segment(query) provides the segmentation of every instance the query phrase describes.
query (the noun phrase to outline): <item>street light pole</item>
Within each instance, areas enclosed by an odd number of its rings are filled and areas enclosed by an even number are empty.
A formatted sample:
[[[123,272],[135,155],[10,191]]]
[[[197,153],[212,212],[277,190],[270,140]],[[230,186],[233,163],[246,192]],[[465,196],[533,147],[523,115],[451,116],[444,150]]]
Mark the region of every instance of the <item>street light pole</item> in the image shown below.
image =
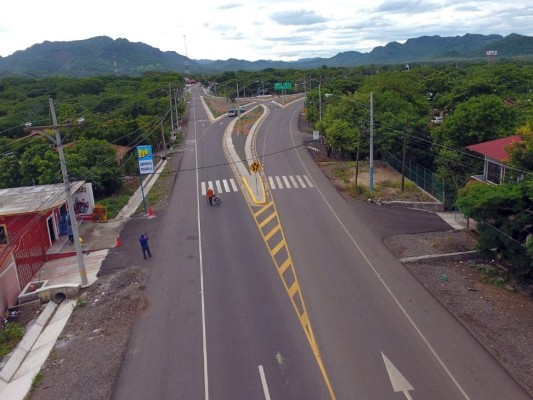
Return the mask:
[[[53,99],[49,97],[49,103],[55,132],[56,144],[60,158],[60,162],[64,185],[70,220],[73,232],[75,247],[82,287],[88,286],[88,280],[84,262],[83,255],[79,238],[79,233],[70,190],[70,183],[69,183],[65,160],[61,138],[57,122]]]

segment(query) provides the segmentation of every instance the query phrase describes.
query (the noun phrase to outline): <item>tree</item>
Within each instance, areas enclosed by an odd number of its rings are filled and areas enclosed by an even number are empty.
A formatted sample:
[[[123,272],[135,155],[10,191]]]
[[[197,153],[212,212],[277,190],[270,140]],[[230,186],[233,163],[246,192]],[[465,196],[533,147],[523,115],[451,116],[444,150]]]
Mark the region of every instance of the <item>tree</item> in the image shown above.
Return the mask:
[[[72,146],[65,148],[65,156],[69,174],[69,179],[74,180],[84,180],[91,182],[96,196],[112,194],[122,186],[121,171],[117,158],[117,154],[115,148],[105,141],[96,139],[80,139]]]
[[[524,126],[518,129],[516,133],[522,138],[522,141],[513,143],[507,150],[510,157],[510,165],[521,171],[533,171],[533,122],[529,122]],[[522,172],[518,172],[520,175]]]
[[[533,249],[530,238],[533,233],[533,178],[515,183],[500,185],[491,185],[478,182],[474,182],[469,184],[459,192],[457,203],[466,217],[473,218],[476,222],[479,233],[478,248],[482,253],[491,254],[494,248],[499,259],[504,260],[511,273],[518,279],[533,278]]]
[[[462,147],[507,136],[514,131],[516,122],[516,114],[514,109],[504,104],[503,98],[493,95],[482,95],[484,96],[473,97],[462,103],[458,104],[456,110],[452,114],[445,118],[441,128],[435,131],[434,139],[439,143]]]

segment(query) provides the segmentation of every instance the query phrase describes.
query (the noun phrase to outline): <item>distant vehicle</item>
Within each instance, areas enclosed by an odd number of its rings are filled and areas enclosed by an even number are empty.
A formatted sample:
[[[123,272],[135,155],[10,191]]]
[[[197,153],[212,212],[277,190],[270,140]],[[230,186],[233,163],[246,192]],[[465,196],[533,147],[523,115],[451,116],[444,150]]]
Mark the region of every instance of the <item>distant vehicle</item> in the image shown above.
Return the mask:
[[[443,117],[435,116],[437,117],[432,117],[431,122],[434,124],[442,124],[443,120]]]
[[[238,111],[241,113],[245,112],[245,106],[242,106],[242,105],[238,107]]]
[[[229,109],[227,113],[228,118],[229,117],[233,117],[237,116],[238,112],[238,110],[234,109]]]

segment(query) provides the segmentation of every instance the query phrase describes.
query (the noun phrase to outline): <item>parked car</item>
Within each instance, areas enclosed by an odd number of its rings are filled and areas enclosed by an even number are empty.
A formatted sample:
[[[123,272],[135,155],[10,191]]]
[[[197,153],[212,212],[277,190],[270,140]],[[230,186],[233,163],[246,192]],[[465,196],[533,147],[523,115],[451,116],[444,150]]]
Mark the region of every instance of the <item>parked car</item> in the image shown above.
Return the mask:
[[[433,117],[432,116],[431,122],[434,124],[442,124],[443,121],[443,117],[437,116]]]

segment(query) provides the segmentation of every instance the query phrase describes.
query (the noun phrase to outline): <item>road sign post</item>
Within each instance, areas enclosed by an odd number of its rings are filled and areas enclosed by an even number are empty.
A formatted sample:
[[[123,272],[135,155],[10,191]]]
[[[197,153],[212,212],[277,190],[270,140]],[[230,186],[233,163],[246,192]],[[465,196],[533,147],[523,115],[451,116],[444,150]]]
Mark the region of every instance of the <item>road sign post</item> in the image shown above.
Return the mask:
[[[255,177],[256,193],[257,196],[258,194],[257,175],[258,172],[262,170],[262,165],[259,161],[255,160],[250,164],[249,168],[252,173],[254,173]]]

